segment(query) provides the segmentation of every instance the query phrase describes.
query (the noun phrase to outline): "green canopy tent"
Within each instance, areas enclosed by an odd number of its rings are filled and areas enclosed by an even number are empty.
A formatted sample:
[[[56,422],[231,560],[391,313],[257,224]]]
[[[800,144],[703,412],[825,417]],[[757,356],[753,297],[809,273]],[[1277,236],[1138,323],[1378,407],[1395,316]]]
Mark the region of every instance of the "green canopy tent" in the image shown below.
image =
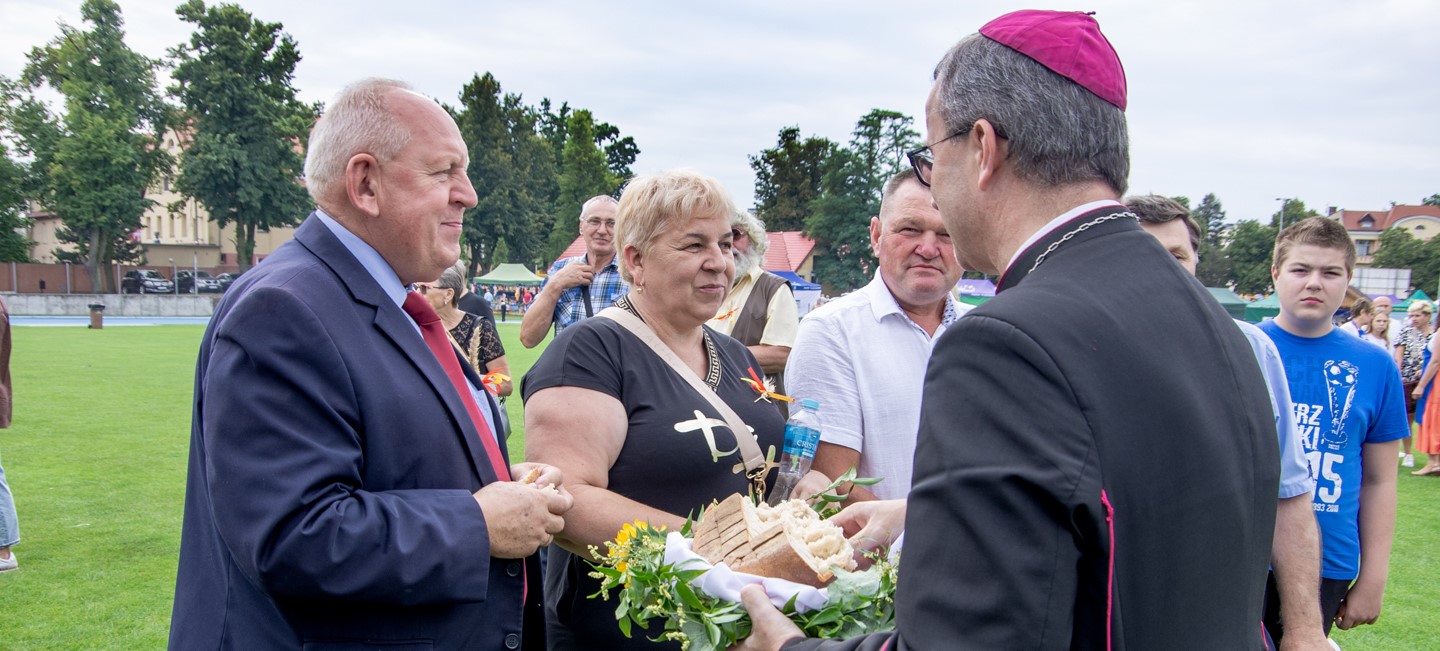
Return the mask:
[[[484,285],[521,286],[536,286],[542,283],[543,279],[530,271],[524,265],[516,263],[505,263],[499,265],[489,273],[474,279],[476,283]]]
[[[1232,318],[1239,319],[1245,319],[1246,315],[1246,307],[1249,302],[1227,288],[1207,287],[1207,289],[1211,294],[1226,310]]]
[[[1434,303],[1433,300],[1424,292],[1418,289],[1404,300],[1393,305],[1392,320],[1395,318],[1395,315],[1401,315],[1405,314],[1410,306],[1415,301],[1422,300]]]
[[[1252,323],[1258,323],[1262,321],[1266,318],[1273,318],[1279,314],[1280,304],[1278,294],[1273,294],[1263,299],[1249,303],[1245,307],[1245,320]]]

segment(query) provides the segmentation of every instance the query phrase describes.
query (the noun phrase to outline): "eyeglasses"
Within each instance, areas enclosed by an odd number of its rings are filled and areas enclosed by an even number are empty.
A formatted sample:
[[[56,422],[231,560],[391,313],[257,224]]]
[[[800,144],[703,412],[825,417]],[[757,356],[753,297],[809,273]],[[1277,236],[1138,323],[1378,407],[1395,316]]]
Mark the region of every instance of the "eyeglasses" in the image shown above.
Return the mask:
[[[926,187],[931,187],[931,175],[934,163],[932,152],[932,148],[937,145],[968,133],[973,129],[973,123],[933,143],[907,153],[906,155],[913,168],[920,183]],[[1009,139],[1004,130],[998,125],[992,122],[991,125],[994,131],[995,135],[1003,139]]]
[[[739,229],[732,229],[731,233],[732,237],[732,241],[739,240],[748,237],[748,233]]]
[[[422,295],[427,294],[429,290],[433,289],[438,291],[444,288],[420,283],[414,283],[412,287],[418,293]]]
[[[584,220],[582,223],[592,229],[598,229],[602,224],[609,229],[613,231],[616,225],[616,219],[610,219],[602,220],[597,217]]]

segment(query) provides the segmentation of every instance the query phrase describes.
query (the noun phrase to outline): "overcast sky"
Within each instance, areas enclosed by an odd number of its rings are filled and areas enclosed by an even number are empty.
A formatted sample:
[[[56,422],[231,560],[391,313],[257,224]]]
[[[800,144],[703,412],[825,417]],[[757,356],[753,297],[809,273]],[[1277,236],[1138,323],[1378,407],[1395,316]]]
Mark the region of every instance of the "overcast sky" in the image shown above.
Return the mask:
[[[774,145],[780,128],[797,124],[803,133],[846,142],[858,117],[876,107],[914,116],[923,135],[923,105],[935,63],[954,42],[996,16],[1027,5],[1014,2],[757,1],[720,3],[638,2],[446,2],[243,0],[239,3],[261,20],[282,22],[303,54],[294,81],[303,101],[327,101],[347,82],[367,75],[404,78],[423,92],[453,104],[462,85],[478,73],[493,72],[506,92],[519,92],[533,105],[543,97],[586,109],[637,140],[639,174],[685,165],[720,178],[742,206],[752,205],[754,179],[747,157]],[[1282,197],[1301,198],[1312,208],[1384,209],[1392,202],[1416,203],[1440,189],[1440,4],[1428,0],[1356,1],[1055,1],[1045,8],[1098,11],[1097,18],[1127,68],[1132,165],[1131,192],[1189,196],[1195,204],[1207,191],[1217,194],[1232,220],[1269,217]],[[0,0],[0,75],[17,76],[31,48],[57,35],[57,20],[79,26],[79,0]],[[189,36],[190,28],[172,12],[178,1],[120,0],[131,47],[154,58]]]

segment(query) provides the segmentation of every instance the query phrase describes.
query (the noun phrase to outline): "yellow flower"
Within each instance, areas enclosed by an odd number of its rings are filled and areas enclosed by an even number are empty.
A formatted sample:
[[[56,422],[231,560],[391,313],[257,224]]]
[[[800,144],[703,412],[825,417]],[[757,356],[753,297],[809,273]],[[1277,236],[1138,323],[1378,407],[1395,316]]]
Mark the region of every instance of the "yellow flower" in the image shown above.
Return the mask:
[[[629,542],[629,541],[636,533],[635,528],[630,524],[625,524],[616,536],[616,543],[623,545]]]
[[[637,519],[634,523],[636,529],[641,530],[648,530],[648,523]]]
[[[615,569],[621,572],[625,572],[628,567],[628,563],[624,561],[620,561],[615,567]]]

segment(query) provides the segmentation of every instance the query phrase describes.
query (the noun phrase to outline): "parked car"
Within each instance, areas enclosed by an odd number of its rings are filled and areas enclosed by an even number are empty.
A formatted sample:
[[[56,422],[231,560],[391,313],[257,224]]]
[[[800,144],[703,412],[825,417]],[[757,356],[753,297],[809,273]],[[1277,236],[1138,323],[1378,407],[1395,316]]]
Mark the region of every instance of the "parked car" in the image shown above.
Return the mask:
[[[222,288],[219,280],[211,276],[208,271],[200,270],[194,272],[193,278],[191,270],[181,270],[176,273],[179,293],[194,293],[197,288],[200,293],[212,293],[221,292]]]
[[[239,279],[241,273],[223,273],[216,277],[222,292],[228,289],[232,283]]]
[[[121,293],[175,293],[175,284],[170,280],[165,278],[160,272],[153,270],[130,270],[125,273],[121,282]]]

